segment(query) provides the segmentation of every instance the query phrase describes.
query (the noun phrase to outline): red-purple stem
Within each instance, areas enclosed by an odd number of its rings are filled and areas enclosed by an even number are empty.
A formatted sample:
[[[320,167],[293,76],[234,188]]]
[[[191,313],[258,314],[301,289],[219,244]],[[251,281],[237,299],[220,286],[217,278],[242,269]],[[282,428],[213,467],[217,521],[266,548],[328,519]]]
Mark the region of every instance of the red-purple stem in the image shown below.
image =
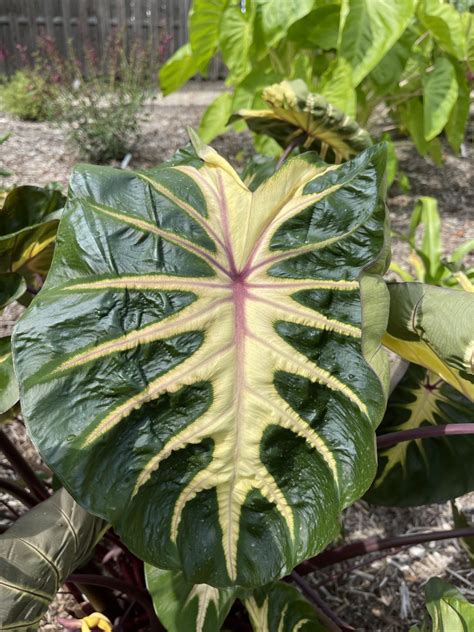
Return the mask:
[[[278,170],[288,157],[294,149],[305,141],[307,137],[307,133],[303,131],[303,133],[294,138],[285,149],[278,161],[274,170]]]
[[[291,579],[300,587],[302,591],[313,603],[321,621],[331,632],[352,632],[356,630],[353,627],[344,622],[337,614],[332,611],[326,603],[319,595],[297,572],[293,571],[291,574]]]
[[[295,570],[299,573],[304,574],[342,562],[349,559],[371,553],[418,544],[434,541],[467,537],[474,536],[474,527],[467,527],[457,529],[438,531],[433,531],[388,538],[384,539],[373,537],[351,543],[327,550],[320,554],[298,565]]]
[[[452,435],[474,434],[474,423],[457,423],[455,424],[450,424],[434,426],[425,426],[408,430],[386,434],[377,437],[377,448],[380,450],[405,441]]]
[[[17,449],[4,432],[0,430],[0,450],[12,466],[18,475],[23,480],[34,496],[35,496],[41,501],[51,497],[46,487],[36,474],[32,468]]]
[[[27,508],[32,508],[40,502],[26,490],[15,483],[7,479],[0,478],[0,490],[5,492],[11,496],[22,502]]]

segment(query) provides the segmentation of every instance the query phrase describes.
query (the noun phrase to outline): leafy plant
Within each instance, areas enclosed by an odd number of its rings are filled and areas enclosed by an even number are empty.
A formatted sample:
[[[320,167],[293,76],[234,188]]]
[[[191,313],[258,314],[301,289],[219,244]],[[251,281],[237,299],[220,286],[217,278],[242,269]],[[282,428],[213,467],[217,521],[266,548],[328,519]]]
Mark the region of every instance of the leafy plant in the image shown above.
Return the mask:
[[[194,0],[189,19],[189,41],[172,56],[160,71],[161,87],[165,95],[177,89],[197,72],[204,73],[212,57],[219,52],[228,69],[227,82],[234,92],[221,94],[209,107],[201,122],[200,134],[207,142],[224,131],[233,112],[243,109],[263,109],[262,91],[266,86],[286,80],[300,79],[306,82],[310,91],[318,94],[365,126],[380,104],[384,104],[397,126],[410,135],[420,153],[430,155],[437,161],[441,159],[440,133],[444,132],[453,149],[459,152],[469,114],[470,84],[474,67],[473,46],[473,15],[461,6],[456,7],[443,0],[402,0],[396,3],[387,1],[255,0],[238,4],[225,0]],[[261,154],[265,146],[259,144]]]
[[[349,629],[303,578],[303,574],[370,552],[434,540],[474,536],[473,527],[354,542],[323,550],[339,532],[340,511],[367,492],[378,502],[405,504],[452,498],[472,488],[470,476],[439,478],[443,468],[466,461],[471,440],[456,444],[450,434],[472,434],[472,356],[474,294],[459,289],[438,288],[419,283],[386,284],[383,278],[389,259],[388,229],[384,196],[385,145],[374,145],[341,164],[326,164],[314,150],[290,157],[291,137],[280,161],[257,161],[247,169],[248,187],[226,161],[192,134],[192,143],[166,163],[146,173],[83,165],[75,169],[58,233],[58,241],[48,278],[15,328],[13,339],[14,370],[19,382],[22,412],[37,447],[57,477],[103,529],[104,520],[113,527],[98,545],[92,566],[69,574],[67,583],[121,592],[122,596],[111,600],[92,594],[89,601],[101,612],[83,620],[84,629],[116,619],[126,628],[183,631],[303,629],[318,632],[328,626]],[[0,430],[0,447],[27,489],[17,481],[0,481],[0,487],[29,506],[49,497],[52,483],[39,479]],[[388,399],[388,364],[382,342],[414,364]],[[419,497],[413,496],[413,475],[427,482]],[[9,276],[5,296],[21,291]],[[1,613],[0,624],[15,616],[10,605]],[[440,467],[422,470],[425,456]],[[376,445],[382,457],[376,473]],[[443,314],[449,299],[449,321]]]
[[[107,527],[106,523],[88,513],[77,504],[65,490],[61,489],[48,499],[20,519],[0,537],[0,570],[2,597],[0,608],[0,619],[3,629],[35,630],[56,594],[71,572],[87,560]]]
[[[379,347],[384,325],[369,314],[388,312],[388,296],[380,275],[386,269],[385,208],[382,197],[384,149],[377,146],[335,169],[312,165],[312,154],[289,160],[280,172],[251,194],[234,171],[214,150],[199,147],[200,167],[163,167],[151,173],[130,174],[92,167],[78,168],[71,179],[68,207],[60,227],[69,238],[60,242],[44,290],[15,329],[16,369],[24,386],[22,408],[31,431],[48,463],[85,507],[109,520],[132,551],[153,565],[181,570],[192,583],[251,586],[268,583],[318,551],[336,535],[338,513],[366,490],[375,474],[375,455],[370,437],[383,414],[387,366]],[[113,491],[104,506],[102,493],[87,482],[84,472],[100,471]],[[80,419],[72,403],[69,385],[73,383],[80,407],[89,406]],[[64,444],[60,454],[49,442],[52,428]],[[266,560],[256,566],[252,550],[265,546]],[[345,426],[345,448],[334,435],[336,424]],[[155,425],[156,416],[167,419],[167,430]],[[54,339],[61,341],[57,349],[49,334],[54,313]],[[130,471],[116,487],[116,473]],[[31,325],[35,322],[35,346],[31,347]],[[347,204],[357,190],[358,206]],[[109,375],[107,390],[102,386],[104,373]],[[350,368],[342,359],[345,353],[352,359]],[[123,321],[124,300],[129,316]]]
[[[61,192],[55,189],[30,186],[20,186],[9,192],[0,211],[0,308],[14,300],[19,300],[27,304],[42,286],[51,262],[57,229],[65,199]]]
[[[50,119],[52,115],[52,103],[57,95],[55,87],[50,84],[39,74],[33,70],[26,69],[17,71],[4,85],[0,86],[0,102],[3,109],[8,112],[22,119],[30,121],[42,121]]]
[[[441,223],[436,198],[424,196],[417,201],[411,217],[408,236],[396,235],[410,245],[410,253],[408,260],[411,270],[409,271],[396,262],[392,262],[391,269],[399,275],[402,280],[410,282],[417,280],[421,282],[442,286],[452,287],[458,285],[467,291],[473,291],[474,268],[465,269],[464,259],[470,252],[474,251],[474,239],[467,240],[458,246],[451,254],[444,256],[441,232]]]
[[[426,605],[432,620],[432,632],[464,632],[470,629],[474,624],[474,606],[468,602],[461,592],[447,582],[439,578],[431,578],[425,588]]]

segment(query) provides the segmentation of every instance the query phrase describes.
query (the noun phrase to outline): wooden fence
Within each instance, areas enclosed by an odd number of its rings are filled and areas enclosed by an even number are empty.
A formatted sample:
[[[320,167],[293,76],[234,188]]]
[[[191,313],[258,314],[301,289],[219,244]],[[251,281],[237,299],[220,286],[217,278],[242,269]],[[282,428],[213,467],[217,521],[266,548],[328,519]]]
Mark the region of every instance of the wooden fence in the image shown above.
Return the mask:
[[[101,58],[113,33],[124,33],[127,45],[136,40],[151,45],[152,55],[167,57],[188,40],[187,17],[191,0],[0,0],[0,73],[11,75],[14,71],[22,66],[36,48],[39,37],[46,36],[52,37],[62,55],[67,55],[68,40],[72,43],[79,59],[83,58],[84,45],[92,46]],[[214,80],[223,77],[223,66],[214,59],[209,69],[209,78]]]

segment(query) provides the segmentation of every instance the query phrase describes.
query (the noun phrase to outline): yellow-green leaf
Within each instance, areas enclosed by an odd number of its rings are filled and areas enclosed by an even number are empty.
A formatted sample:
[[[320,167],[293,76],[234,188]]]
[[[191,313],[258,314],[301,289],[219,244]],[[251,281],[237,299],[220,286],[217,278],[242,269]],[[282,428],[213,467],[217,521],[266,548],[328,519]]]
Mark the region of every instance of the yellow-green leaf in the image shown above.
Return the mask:
[[[470,399],[474,401],[474,320],[471,316],[474,312],[474,293],[426,285],[419,283],[393,283],[388,285],[390,296],[390,312],[386,335],[382,338],[385,345],[406,360],[422,366],[436,373],[443,379]]]
[[[424,136],[427,141],[433,140],[437,136],[438,136],[447,124],[458,97],[458,86],[455,69],[452,63],[446,57],[439,57],[434,64],[433,70],[429,73],[424,82],[423,106],[424,114]]]

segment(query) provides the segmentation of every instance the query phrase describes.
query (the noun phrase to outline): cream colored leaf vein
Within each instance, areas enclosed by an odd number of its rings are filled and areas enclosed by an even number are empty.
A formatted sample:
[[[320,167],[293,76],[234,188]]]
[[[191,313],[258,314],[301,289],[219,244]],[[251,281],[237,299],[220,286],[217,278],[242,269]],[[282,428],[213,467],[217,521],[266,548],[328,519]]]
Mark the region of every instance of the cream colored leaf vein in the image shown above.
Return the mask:
[[[77,367],[115,353],[136,348],[140,345],[160,340],[179,334],[205,329],[211,319],[215,318],[214,310],[224,303],[230,301],[230,296],[218,299],[210,298],[197,301],[179,311],[158,322],[137,330],[132,331],[124,335],[95,346],[73,356],[59,365],[53,372],[53,376],[69,369]]]

